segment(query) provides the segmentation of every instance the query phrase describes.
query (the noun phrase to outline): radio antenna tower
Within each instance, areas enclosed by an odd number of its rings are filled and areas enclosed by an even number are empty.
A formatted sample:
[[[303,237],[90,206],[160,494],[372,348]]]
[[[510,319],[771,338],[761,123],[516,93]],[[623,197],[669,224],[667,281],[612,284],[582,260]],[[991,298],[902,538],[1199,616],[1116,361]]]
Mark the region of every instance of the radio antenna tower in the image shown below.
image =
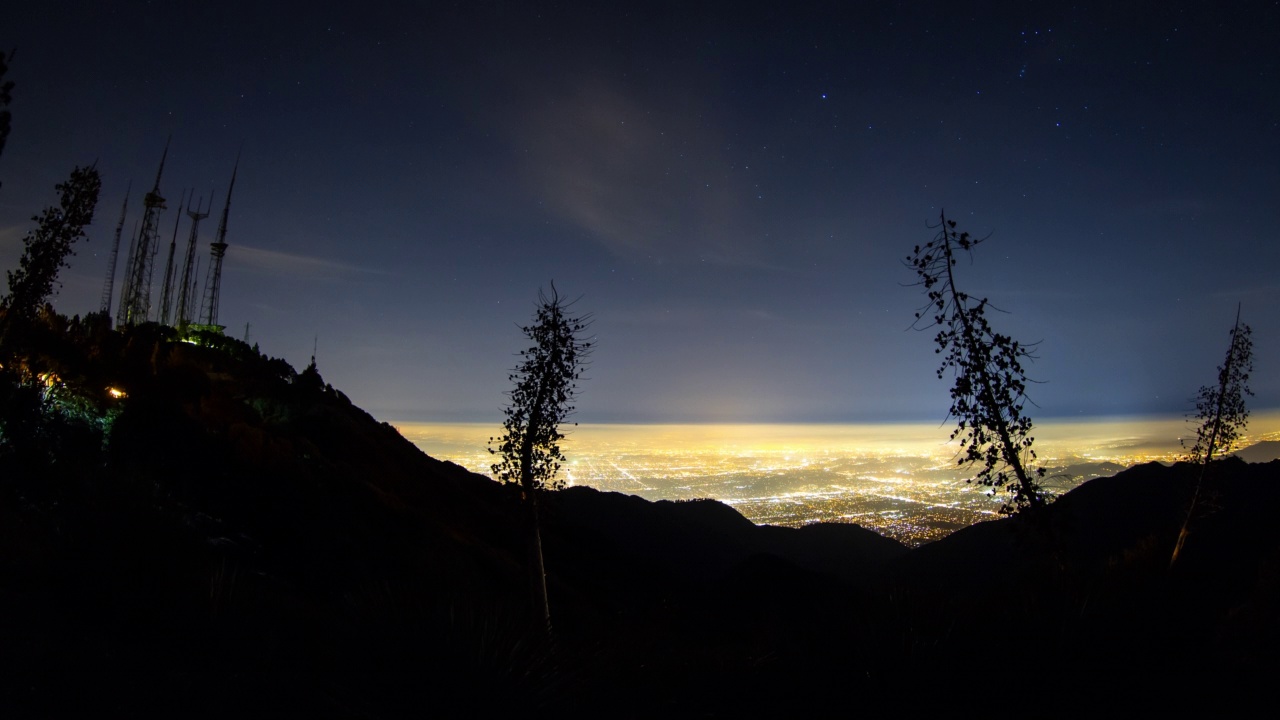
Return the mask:
[[[192,300],[194,304],[199,288],[199,282],[198,277],[201,267],[201,258],[197,257],[195,264],[195,269],[189,289],[189,296]],[[193,309],[198,311],[199,307],[193,307]]]
[[[160,249],[161,241],[159,237],[159,214],[157,212],[155,232],[151,238],[150,249],[150,255],[147,260],[146,277],[144,285],[145,291],[146,304],[142,321],[152,320],[152,310],[151,293],[153,286],[153,276],[156,258]],[[156,316],[154,320],[159,321],[159,308],[156,307]]]
[[[165,199],[161,196],[159,187],[169,144],[167,139],[153,190],[144,195],[144,214],[134,250],[129,279],[121,299],[121,311],[123,315],[123,325],[136,325],[147,321],[150,310],[150,286],[153,267],[153,259],[157,249],[159,214],[166,208]]]
[[[126,217],[129,191],[131,191],[131,181],[127,188],[119,222],[115,231],[112,249],[110,254],[108,268],[101,299],[100,311],[109,317],[111,313],[112,298],[114,291],[114,279],[123,227]]]
[[[169,325],[173,308],[174,257],[180,221],[187,200],[185,189],[182,194],[168,253],[162,290],[160,315],[157,319],[161,324]]]
[[[223,258],[227,249],[226,236],[227,224],[230,205],[238,168],[239,154],[236,160],[215,242],[211,243],[211,264],[209,268],[206,284],[203,311],[203,324],[210,326],[217,326],[220,288],[220,277]]]
[[[193,272],[193,266],[196,262],[196,248],[200,221],[210,216],[209,210],[202,210],[203,198],[201,198],[194,210],[188,205],[186,213],[192,222],[184,257],[183,270],[179,285],[177,305],[177,312],[174,322],[175,326],[182,327],[191,324],[194,307],[195,294],[194,290],[195,276]]]
[[[116,312],[116,327],[124,327],[124,320],[126,313],[127,299],[129,286],[128,285],[129,276],[125,276],[126,283],[121,290],[120,302]],[[126,261],[126,272],[130,272],[133,267],[139,226],[139,221],[136,219],[130,235],[130,244]]]

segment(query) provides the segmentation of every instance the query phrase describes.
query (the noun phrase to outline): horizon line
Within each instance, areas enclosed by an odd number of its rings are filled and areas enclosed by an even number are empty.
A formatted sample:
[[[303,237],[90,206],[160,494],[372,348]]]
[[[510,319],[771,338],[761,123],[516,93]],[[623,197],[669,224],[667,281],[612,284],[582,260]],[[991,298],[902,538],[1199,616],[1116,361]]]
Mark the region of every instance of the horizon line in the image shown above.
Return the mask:
[[[562,427],[589,426],[792,426],[923,425],[936,423],[939,428],[955,424],[951,419],[939,421],[931,419],[914,418],[910,419],[877,420],[693,420],[685,419],[578,421],[561,423]],[[1084,414],[1043,416],[1033,421],[1034,425],[1049,423],[1146,421],[1158,420],[1194,422],[1196,418],[1192,415],[1169,413],[1116,413],[1112,414]],[[502,419],[487,420],[408,419],[387,415],[379,420],[394,424],[399,423],[429,425],[502,425]],[[1250,417],[1280,415],[1280,407],[1250,409]]]

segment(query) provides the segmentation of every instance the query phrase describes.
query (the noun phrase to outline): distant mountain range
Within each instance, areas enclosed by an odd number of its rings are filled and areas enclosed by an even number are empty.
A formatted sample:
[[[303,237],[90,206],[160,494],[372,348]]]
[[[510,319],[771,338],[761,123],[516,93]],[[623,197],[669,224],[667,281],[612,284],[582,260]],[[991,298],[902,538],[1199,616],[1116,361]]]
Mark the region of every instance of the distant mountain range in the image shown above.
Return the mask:
[[[1273,460],[1280,459],[1280,441],[1262,441],[1236,451],[1233,454],[1237,457],[1249,463],[1262,463],[1269,462]]]
[[[1080,482],[1095,478],[1109,476],[1125,470],[1128,466],[1108,461],[1081,463],[1046,469],[1046,475],[1051,478],[1060,476],[1070,480]]]
[[[1125,470],[1130,466],[1108,461],[1080,463],[1047,469],[1047,476],[1052,477],[1060,476],[1078,483],[1100,477],[1109,477]],[[1244,448],[1238,449],[1230,454],[1249,463],[1264,463],[1280,459],[1280,441],[1261,441]]]

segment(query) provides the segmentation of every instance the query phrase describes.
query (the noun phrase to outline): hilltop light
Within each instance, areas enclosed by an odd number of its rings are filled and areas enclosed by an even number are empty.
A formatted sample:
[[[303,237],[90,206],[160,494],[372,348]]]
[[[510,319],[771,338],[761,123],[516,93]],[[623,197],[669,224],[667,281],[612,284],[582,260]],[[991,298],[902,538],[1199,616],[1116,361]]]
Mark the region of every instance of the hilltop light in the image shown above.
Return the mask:
[[[122,399],[127,397],[127,393],[120,389],[113,387],[108,387],[106,390],[109,396],[114,399]]]

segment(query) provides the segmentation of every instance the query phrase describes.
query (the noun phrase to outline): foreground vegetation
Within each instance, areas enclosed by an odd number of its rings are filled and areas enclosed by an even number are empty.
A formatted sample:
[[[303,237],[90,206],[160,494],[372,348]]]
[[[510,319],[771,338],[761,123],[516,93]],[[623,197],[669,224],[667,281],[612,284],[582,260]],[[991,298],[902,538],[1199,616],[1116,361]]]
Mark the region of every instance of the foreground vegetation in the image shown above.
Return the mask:
[[[99,317],[65,319],[43,310],[28,353],[7,362],[0,488],[0,690],[6,707],[37,714],[128,713],[417,716],[424,712],[505,710],[537,715],[727,715],[924,707],[987,708],[994,699],[1040,703],[1040,714],[1072,714],[1112,696],[1149,704],[1228,703],[1260,693],[1280,641],[1280,540],[1272,530],[1280,495],[1280,465],[1218,461],[1218,512],[1198,518],[1175,568],[1167,565],[1199,469],[1195,465],[1145,466],[1086,484],[1044,509],[1041,523],[1015,517],[974,526],[914,551],[853,525],[761,528],[712,500],[669,504],[578,488],[544,494],[543,536],[550,601],[557,609],[555,635],[547,636],[531,597],[520,491],[428,457],[325,383],[314,365],[301,372],[221,335],[182,339],[171,329],[149,324],[117,332]],[[1035,670],[1007,682],[1012,667]]]

